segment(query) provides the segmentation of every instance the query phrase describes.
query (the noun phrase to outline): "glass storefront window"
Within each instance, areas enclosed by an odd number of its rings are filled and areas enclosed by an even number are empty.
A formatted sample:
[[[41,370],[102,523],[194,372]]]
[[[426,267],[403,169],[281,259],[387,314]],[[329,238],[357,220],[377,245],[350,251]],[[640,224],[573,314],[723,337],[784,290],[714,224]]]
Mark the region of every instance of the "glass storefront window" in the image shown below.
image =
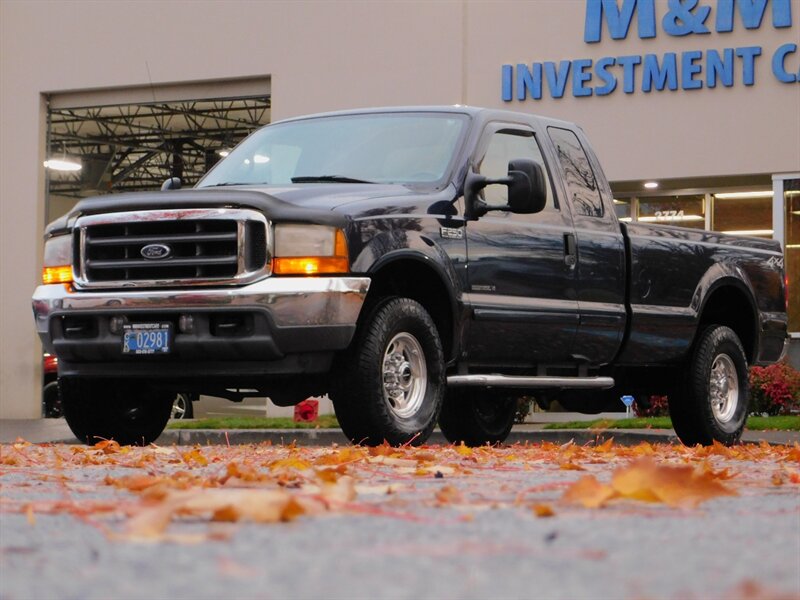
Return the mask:
[[[639,197],[638,221],[701,229],[705,229],[705,195],[684,195],[678,196]]]
[[[772,225],[772,189],[761,192],[727,193],[715,194],[713,206],[713,230],[727,234],[771,238],[773,234]]]
[[[788,179],[783,182],[784,192],[785,218],[785,267],[789,285],[789,332],[800,332],[800,179]]]
[[[631,199],[618,199],[614,198],[613,203],[615,213],[618,219],[623,222],[631,222]]]

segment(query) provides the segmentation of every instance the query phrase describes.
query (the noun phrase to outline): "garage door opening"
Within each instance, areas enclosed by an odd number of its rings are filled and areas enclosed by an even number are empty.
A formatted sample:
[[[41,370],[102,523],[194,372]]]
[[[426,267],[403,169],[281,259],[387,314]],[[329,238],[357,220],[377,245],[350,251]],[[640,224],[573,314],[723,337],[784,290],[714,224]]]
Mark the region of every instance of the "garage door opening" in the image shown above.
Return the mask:
[[[55,94],[48,97],[47,126],[48,166],[45,170],[47,179],[46,218],[48,222],[67,212],[82,198],[95,195],[137,191],[158,190],[166,179],[178,176],[186,187],[192,186],[234,146],[248,135],[271,120],[271,99],[269,78],[183,85]]]

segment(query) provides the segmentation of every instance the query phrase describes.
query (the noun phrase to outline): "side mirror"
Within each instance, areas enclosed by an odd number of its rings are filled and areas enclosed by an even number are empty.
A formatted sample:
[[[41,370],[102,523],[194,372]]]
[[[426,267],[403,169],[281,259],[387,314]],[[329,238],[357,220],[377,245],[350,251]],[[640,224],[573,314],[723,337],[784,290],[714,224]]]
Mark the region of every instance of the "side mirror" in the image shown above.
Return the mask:
[[[161,187],[161,191],[166,191],[176,189],[180,189],[182,184],[181,179],[177,177],[171,177],[164,181]]]
[[[510,161],[508,167],[508,176],[500,179],[489,179],[472,171],[468,173],[465,181],[464,190],[466,205],[466,218],[476,220],[490,211],[506,211],[521,214],[529,214],[539,212],[545,207],[546,199],[546,188],[544,172],[541,164],[529,159],[516,159]],[[477,195],[481,189],[494,184],[504,185],[508,186],[508,204],[501,206],[490,206]]]
[[[541,165],[533,160],[525,159],[517,159],[509,162],[508,171],[508,176],[511,181],[508,192],[508,204],[510,211],[514,213],[525,214],[537,213],[544,209],[546,201],[546,189],[544,173]]]

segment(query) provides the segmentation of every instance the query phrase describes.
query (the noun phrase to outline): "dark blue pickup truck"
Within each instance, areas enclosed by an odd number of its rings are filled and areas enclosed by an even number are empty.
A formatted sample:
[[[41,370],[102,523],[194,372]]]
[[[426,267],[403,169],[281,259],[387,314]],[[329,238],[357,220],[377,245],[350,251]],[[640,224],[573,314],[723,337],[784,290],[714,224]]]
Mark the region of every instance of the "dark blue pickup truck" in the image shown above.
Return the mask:
[[[278,404],[291,405],[311,395],[329,393],[344,433],[355,443],[421,444],[438,423],[447,439],[475,445],[502,442],[511,430],[518,398],[528,394],[586,412],[597,411],[624,395],[668,395],[675,430],[686,444],[737,443],[749,408],[747,367],[779,361],[787,340],[786,285],[779,242],[641,223],[620,223],[614,213],[610,188],[583,132],[573,124],[525,114],[461,107],[362,110],[305,117],[274,123],[249,136],[191,190],[170,179],[162,192],[112,195],[83,200],[71,213],[47,227],[43,281],[33,297],[36,326],[47,350],[58,356],[60,389],[66,421],[83,442],[109,437],[126,444],[151,442],[164,430],[175,393],[214,395],[233,399],[265,394]]]

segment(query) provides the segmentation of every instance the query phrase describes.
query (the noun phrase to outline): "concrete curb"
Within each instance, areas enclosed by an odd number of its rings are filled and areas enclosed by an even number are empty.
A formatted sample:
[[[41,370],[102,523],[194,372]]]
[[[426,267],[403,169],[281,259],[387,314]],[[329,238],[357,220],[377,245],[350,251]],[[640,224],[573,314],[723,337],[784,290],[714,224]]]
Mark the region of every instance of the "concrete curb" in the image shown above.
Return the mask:
[[[349,441],[339,429],[265,430],[185,430],[167,430],[155,441],[159,445],[238,445],[268,443],[278,445],[295,444],[299,446],[314,446],[349,445]],[[546,430],[542,429],[512,430],[505,444],[534,444],[546,442],[561,444],[571,441],[579,445],[602,443],[613,438],[618,445],[631,446],[644,442],[671,444],[680,443],[673,430],[607,430],[600,432],[581,429]],[[773,445],[790,445],[800,442],[800,432],[764,431],[760,432],[745,432],[742,439],[743,443],[756,444],[763,441]],[[437,429],[429,438],[427,445],[445,445],[450,444]]]

